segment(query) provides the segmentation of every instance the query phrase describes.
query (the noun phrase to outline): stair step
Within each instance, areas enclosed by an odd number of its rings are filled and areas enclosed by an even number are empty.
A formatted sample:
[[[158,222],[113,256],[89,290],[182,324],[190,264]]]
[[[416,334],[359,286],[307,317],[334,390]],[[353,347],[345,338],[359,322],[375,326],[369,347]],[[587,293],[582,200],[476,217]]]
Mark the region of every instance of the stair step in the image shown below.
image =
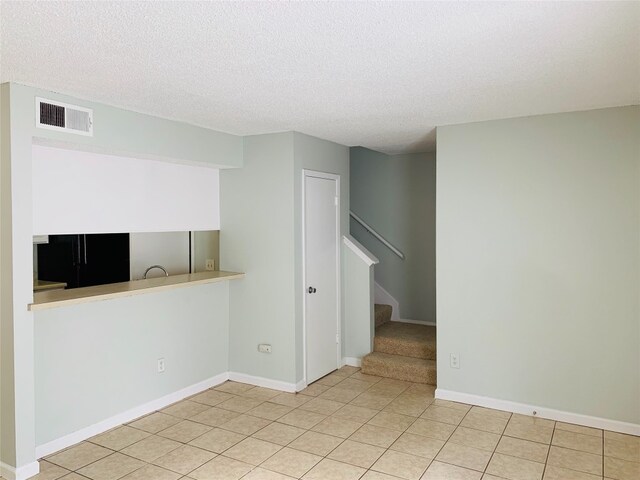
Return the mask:
[[[375,311],[375,326],[383,325],[391,320],[392,313],[392,309],[391,305],[381,304],[375,304],[374,313]]]
[[[436,360],[436,328],[432,326],[405,323],[401,322],[388,322],[376,328],[374,340],[374,352],[432,360]]]
[[[433,360],[428,360],[398,355],[394,355],[378,352],[373,352],[364,357],[362,363],[362,373],[372,375],[425,384],[436,385],[436,362]]]

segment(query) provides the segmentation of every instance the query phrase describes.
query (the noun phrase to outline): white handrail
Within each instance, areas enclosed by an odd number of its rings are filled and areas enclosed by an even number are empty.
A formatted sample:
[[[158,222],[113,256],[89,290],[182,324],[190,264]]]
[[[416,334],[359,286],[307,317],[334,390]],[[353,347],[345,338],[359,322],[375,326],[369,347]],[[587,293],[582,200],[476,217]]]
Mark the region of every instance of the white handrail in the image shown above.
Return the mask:
[[[379,234],[369,225],[363,220],[354,213],[355,212],[350,211],[350,216],[359,223],[370,233],[382,243],[399,257],[404,260],[405,259],[405,255]]]

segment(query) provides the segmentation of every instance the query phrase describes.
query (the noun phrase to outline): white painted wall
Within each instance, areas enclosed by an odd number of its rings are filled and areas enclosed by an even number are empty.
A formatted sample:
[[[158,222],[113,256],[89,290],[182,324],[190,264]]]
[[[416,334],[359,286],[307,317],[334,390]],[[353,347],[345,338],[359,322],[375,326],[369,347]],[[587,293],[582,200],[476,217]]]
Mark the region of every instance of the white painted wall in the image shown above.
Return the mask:
[[[2,264],[0,297],[0,375],[1,383],[0,392],[1,416],[0,443],[0,468],[10,467],[31,472],[37,465],[35,461],[33,371],[34,354],[33,339],[33,317],[26,307],[33,297],[33,279],[32,264],[33,256],[31,218],[31,152],[32,132],[25,133],[23,120],[31,114],[29,126],[34,125],[33,118],[34,109],[25,112],[21,89],[12,84],[2,84],[2,145],[1,154],[2,186],[0,190],[2,201],[2,214],[0,231]]]
[[[216,230],[220,228],[219,213],[219,170],[214,168],[157,161],[34,145],[32,151],[33,173],[33,234],[105,233],[116,232],[167,232],[193,230]]]
[[[232,282],[230,286],[230,350],[229,365],[232,372],[296,384],[296,346],[295,337],[296,325],[294,291],[294,271],[296,260],[294,255],[293,196],[293,132],[244,137],[244,165],[242,169],[224,170],[221,176],[222,220],[225,228],[220,231],[220,258],[222,270],[246,272],[246,277],[240,282]],[[272,344],[272,354],[259,353],[257,348],[260,343]]]
[[[216,230],[214,231],[200,231],[192,232],[192,241],[193,245],[192,258],[193,265],[192,270],[194,272],[206,271],[206,261],[210,259],[214,260],[214,264],[215,270],[220,270],[220,231]]]
[[[137,280],[142,279],[146,269],[153,265],[160,265],[164,267],[169,275],[173,275],[189,273],[189,232],[157,232],[135,233],[130,234],[130,262],[131,280]],[[165,275],[161,269],[154,269],[148,272],[148,279]]]
[[[390,305],[392,308],[391,321],[400,321],[400,309],[399,302],[387,291],[379,284],[375,281],[374,290],[374,296],[375,304]]]
[[[36,443],[40,446],[187,387],[228,371],[228,300],[229,282],[221,282],[123,298],[39,311],[35,313],[35,391]],[[164,357],[166,368],[164,373],[157,373],[157,361]]]
[[[35,432],[38,428],[35,421],[34,364],[34,313],[27,310],[27,306],[33,299],[33,262],[32,157],[34,140],[51,142],[73,148],[104,153],[117,153],[124,156],[221,168],[242,166],[242,138],[178,122],[132,112],[51,92],[11,83],[0,86],[1,147],[0,152],[0,207],[2,211],[0,226],[0,343],[0,462],[21,472],[37,472]],[[37,96],[94,109],[95,128],[93,138],[35,128],[35,100]],[[154,312],[149,309],[140,309],[141,314],[154,318]],[[114,315],[126,314],[126,310],[117,310]],[[190,225],[180,230],[186,230],[197,227]],[[81,342],[86,339],[75,336],[76,341]],[[118,342],[117,336],[108,340]]]
[[[8,84],[1,84],[0,89],[0,463],[16,466],[18,435],[16,428],[19,406],[16,409],[16,400],[19,388],[16,388],[16,359],[14,354],[15,348],[13,336],[13,283],[12,212],[11,170],[10,115],[10,93]],[[30,443],[31,437],[21,443]]]
[[[349,159],[347,147],[295,132],[244,137],[244,168],[236,170],[224,170],[221,174],[221,209],[223,228],[220,233],[220,253],[221,269],[248,273],[242,282],[233,282],[230,289],[230,368],[234,372],[295,384],[303,380],[302,266],[302,169],[310,169],[340,175],[340,217],[342,233],[348,230],[349,186]],[[256,346],[260,343],[272,343],[273,349],[270,355],[259,353]]]
[[[293,184],[293,222],[295,270],[295,297],[296,339],[296,377],[299,382],[304,377],[303,366],[303,298],[305,294],[302,272],[302,174],[303,169],[311,170],[340,175],[340,196],[339,203],[340,225],[340,236],[348,233],[350,196],[349,183],[349,148],[339,144],[297,132],[293,132],[294,157]],[[344,320],[344,304],[341,299],[341,334],[345,331]],[[344,292],[341,292],[341,298],[344,299]],[[344,354],[344,341],[342,347]]]
[[[438,128],[437,177],[437,251],[438,389],[477,395],[640,425],[640,106],[511,119]],[[449,368],[449,354],[458,353],[461,369]]]
[[[436,323],[435,217],[436,209],[436,153],[421,153],[402,155],[388,155],[361,147],[351,147],[350,152],[351,210],[406,256],[400,258],[351,217],[350,233],[381,260],[375,271],[376,282],[388,292],[399,304],[399,308],[395,308],[393,317],[424,323]]]
[[[342,276],[344,297],[343,302],[344,308],[343,357],[347,364],[359,365],[362,358],[373,350],[373,339],[375,332],[374,307],[374,265],[379,263],[378,259],[351,236],[343,236],[341,252],[342,256]]]

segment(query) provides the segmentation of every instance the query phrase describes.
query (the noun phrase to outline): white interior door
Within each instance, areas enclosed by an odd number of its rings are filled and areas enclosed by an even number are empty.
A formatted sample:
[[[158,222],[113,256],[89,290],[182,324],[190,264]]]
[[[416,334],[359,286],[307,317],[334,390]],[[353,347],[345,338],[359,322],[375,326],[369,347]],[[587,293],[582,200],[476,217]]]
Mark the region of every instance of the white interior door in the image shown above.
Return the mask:
[[[339,176],[304,171],[304,277],[306,356],[306,382],[310,383],[331,372],[339,367],[339,282],[338,278],[339,266]]]

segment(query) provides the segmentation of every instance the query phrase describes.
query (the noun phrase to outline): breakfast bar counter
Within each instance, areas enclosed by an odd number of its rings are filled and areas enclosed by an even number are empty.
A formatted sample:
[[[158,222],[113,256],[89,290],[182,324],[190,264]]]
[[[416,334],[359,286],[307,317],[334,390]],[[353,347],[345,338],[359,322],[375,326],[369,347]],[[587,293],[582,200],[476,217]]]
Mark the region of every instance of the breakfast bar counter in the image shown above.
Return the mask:
[[[196,273],[177,275],[94,286],[62,290],[53,290],[34,293],[34,301],[28,307],[29,311],[34,311],[97,301],[143,294],[172,289],[244,278],[244,273],[220,271],[208,271]]]

